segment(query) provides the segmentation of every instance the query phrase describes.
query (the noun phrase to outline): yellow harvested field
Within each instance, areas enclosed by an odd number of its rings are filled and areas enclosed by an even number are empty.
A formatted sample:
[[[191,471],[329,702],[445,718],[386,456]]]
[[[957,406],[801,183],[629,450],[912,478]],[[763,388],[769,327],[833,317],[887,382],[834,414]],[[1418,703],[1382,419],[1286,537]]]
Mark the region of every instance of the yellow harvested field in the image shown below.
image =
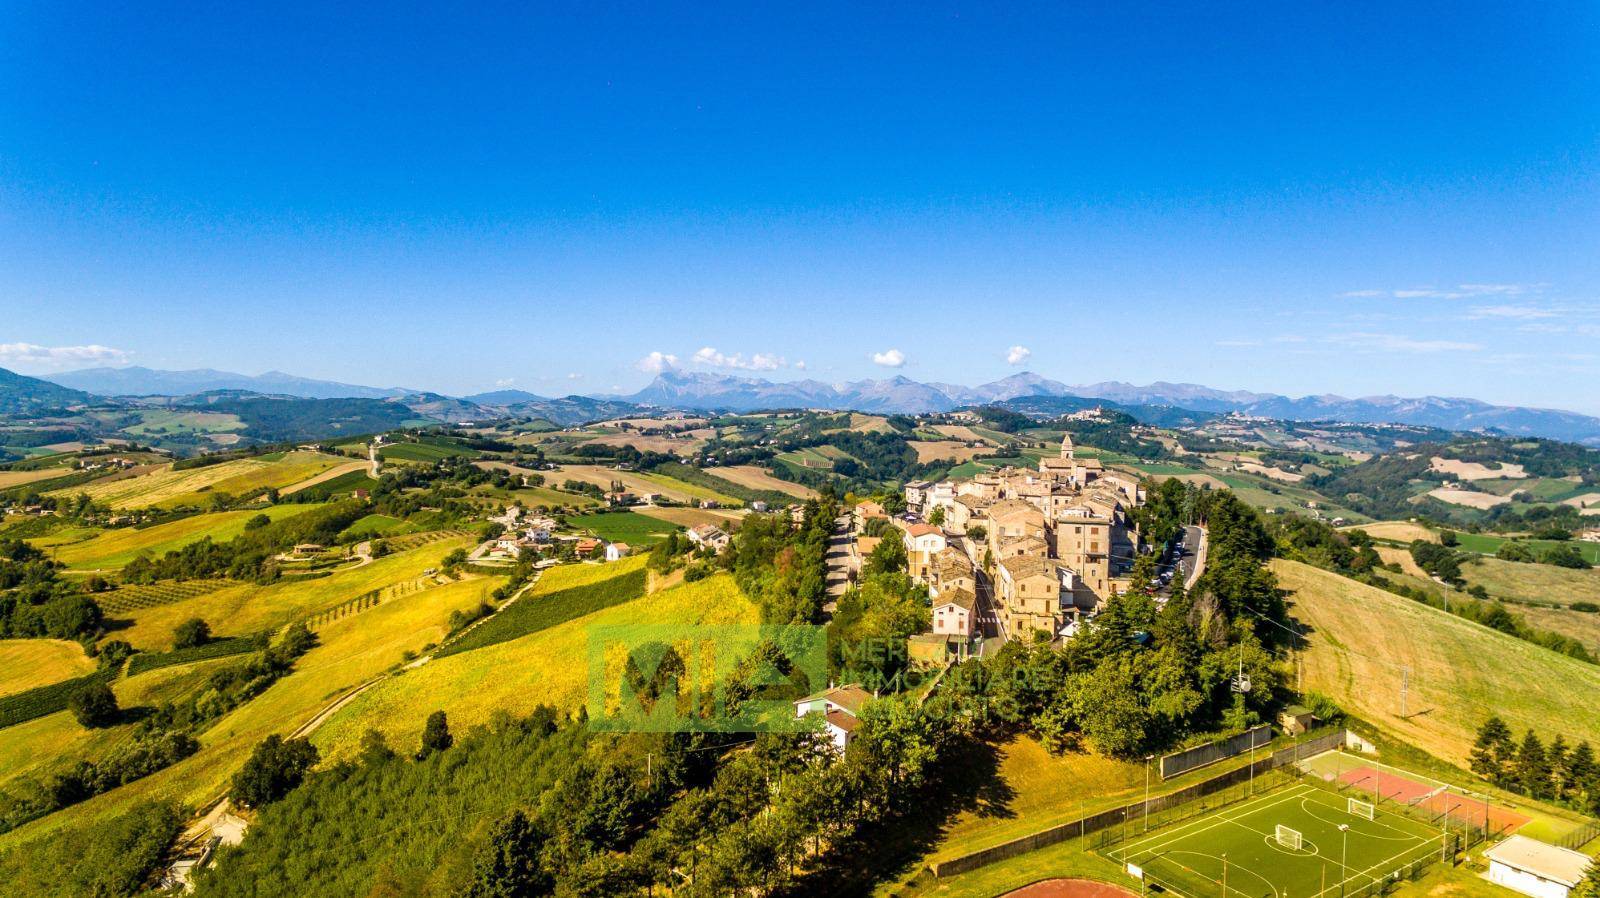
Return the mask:
[[[96,662],[87,656],[80,645],[74,642],[45,639],[16,639],[12,640],[0,640],[0,696],[11,695],[87,674],[96,669]]]
[[[638,507],[630,509],[636,513],[687,528],[709,523],[727,530],[737,527],[742,521],[745,514],[742,510],[704,509],[676,506],[668,507],[660,506]]]
[[[669,589],[506,642],[437,659],[387,681],[366,692],[341,711],[313,736],[325,759],[349,757],[367,728],[377,728],[392,745],[406,751],[419,740],[425,717],[433,710],[445,710],[453,730],[486,723],[498,711],[524,716],[543,703],[567,712],[585,704],[589,683],[589,635],[596,628],[665,623],[676,625],[756,624],[760,615],[727,574]]]
[[[1421,525],[1400,521],[1381,521],[1367,524],[1341,528],[1345,530],[1362,530],[1375,538],[1410,543],[1420,539],[1429,542],[1439,542],[1439,537],[1437,533]]]
[[[1510,499],[1506,497],[1463,489],[1439,488],[1429,491],[1426,495],[1447,503],[1469,507],[1482,510],[1509,503]]]
[[[992,454],[993,448],[986,445],[971,447],[960,441],[951,440],[949,441],[914,441],[907,444],[916,451],[919,463],[945,460],[963,462],[981,454]]]
[[[1498,714],[1518,733],[1530,728],[1544,735],[1564,734],[1570,740],[1600,732],[1600,704],[1592,699],[1600,690],[1600,666],[1575,660],[1423,604],[1294,561],[1274,560],[1271,567],[1290,596],[1292,616],[1309,628],[1310,649],[1303,653],[1305,688],[1326,694],[1353,713],[1438,756],[1464,766],[1478,728],[1489,714]],[[1399,698],[1404,670],[1410,670],[1406,714],[1402,716]]]
[[[1465,481],[1495,479],[1520,479],[1528,476],[1522,465],[1513,463],[1499,463],[1497,468],[1492,469],[1482,464],[1435,456],[1430,459],[1430,469],[1437,472],[1454,474],[1461,480]]]
[[[676,435],[642,435],[635,433],[601,434],[592,439],[585,441],[580,445],[631,446],[642,452],[650,451],[685,456],[691,455],[704,445],[704,440]]]
[[[558,470],[545,472],[547,486],[557,486],[569,479],[590,483],[609,491],[614,481],[620,481],[626,491],[638,494],[657,493],[676,502],[691,502],[707,499],[734,506],[742,504],[739,500],[696,485],[661,475],[630,471],[621,471],[597,465],[563,465]]]
[[[351,460],[330,468],[309,478],[285,487],[280,490],[280,495],[291,495],[310,487],[339,477],[352,472],[370,469],[370,462],[366,460]]]
[[[256,744],[270,734],[287,735],[309,721],[338,696],[378,676],[446,634],[450,611],[476,606],[487,592],[504,581],[499,577],[464,582],[399,598],[363,613],[331,623],[318,631],[319,645],[297,661],[294,670],[251,701],[227,715],[198,737],[202,747],[196,755],[143,779],[48,816],[0,836],[0,851],[86,823],[106,820],[147,799],[171,799],[196,807],[216,798]]]
[[[994,445],[992,441],[975,432],[971,427],[964,425],[935,425],[930,429],[959,441],[982,443],[986,445]]]
[[[1570,498],[1563,501],[1564,504],[1585,510],[1596,509],[1600,509],[1600,492],[1593,492]]]
[[[243,533],[246,522],[261,513],[277,521],[318,508],[315,504],[285,504],[258,510],[244,510],[197,515],[146,528],[120,528],[106,531],[90,539],[56,546],[49,552],[54,559],[73,569],[84,570],[118,569],[143,553],[156,557],[207,537],[219,542],[227,541]]]
[[[1386,546],[1376,546],[1376,551],[1384,563],[1391,563],[1398,564],[1403,573],[1426,580],[1431,580],[1430,576],[1418,566],[1412,557],[1408,549]]]
[[[879,432],[893,432],[893,428],[887,423],[887,419],[883,416],[858,413],[852,413],[850,417],[850,430],[872,433]]]
[[[750,489],[777,491],[802,499],[816,497],[816,491],[806,486],[777,478],[765,469],[755,465],[737,465],[717,468],[711,471],[713,475]]]
[[[222,636],[246,635],[265,630],[275,630],[297,620],[375,590],[390,588],[397,591],[420,581],[423,569],[439,566],[444,556],[456,548],[470,548],[471,538],[455,538],[430,543],[419,548],[386,556],[366,565],[345,569],[322,579],[281,581],[267,586],[243,583],[173,603],[138,610],[128,615],[132,625],[111,634],[141,649],[160,651],[170,649],[174,627],[186,620],[197,617],[208,622],[213,632]]]
[[[1286,471],[1275,467],[1266,466],[1255,462],[1242,462],[1238,464],[1239,470],[1285,482],[1299,482],[1304,479],[1304,475],[1298,473]]]
[[[0,471],[0,489],[10,488],[65,475],[70,473],[70,469],[58,467],[48,467],[35,470],[13,471]]]
[[[168,507],[184,504],[199,504],[207,500],[207,493],[218,492],[234,496],[249,496],[271,487],[281,488],[307,479],[348,460],[316,452],[294,451],[273,460],[254,458],[242,459],[204,467],[173,471],[170,464],[157,466],[137,476],[106,480],[54,492],[53,496],[85,493],[98,502],[122,508]]]
[[[637,417],[633,418],[614,419],[601,422],[594,426],[616,428],[625,425],[638,429],[668,429],[699,428],[708,423],[706,418],[660,418]]]

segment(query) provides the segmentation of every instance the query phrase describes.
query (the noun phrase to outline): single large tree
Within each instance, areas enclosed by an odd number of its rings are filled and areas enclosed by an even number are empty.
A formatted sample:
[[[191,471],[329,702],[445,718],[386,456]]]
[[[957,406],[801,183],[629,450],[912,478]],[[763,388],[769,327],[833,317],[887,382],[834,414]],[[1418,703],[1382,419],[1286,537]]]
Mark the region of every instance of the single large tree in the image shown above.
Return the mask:
[[[1506,775],[1506,761],[1511,754],[1513,745],[1511,731],[1505,722],[1497,716],[1490,716],[1480,728],[1477,739],[1470,753],[1470,767],[1473,772],[1496,784],[1504,783]]]
[[[1548,755],[1542,742],[1534,731],[1530,729],[1525,736],[1519,748],[1515,763],[1516,783],[1523,792],[1537,798],[1547,797],[1550,790],[1550,766]]]
[[[102,681],[95,681],[78,690],[68,699],[68,708],[79,723],[86,728],[97,728],[110,725],[118,719],[120,711],[116,698],[109,685]]]
[[[447,716],[444,711],[440,710],[434,712],[427,718],[422,736],[420,749],[417,758],[421,760],[434,752],[448,750],[453,744],[453,737],[449,730]]]
[[[197,647],[208,643],[211,638],[211,631],[209,626],[204,620],[197,618],[191,618],[180,623],[174,630],[173,649],[184,649]]]

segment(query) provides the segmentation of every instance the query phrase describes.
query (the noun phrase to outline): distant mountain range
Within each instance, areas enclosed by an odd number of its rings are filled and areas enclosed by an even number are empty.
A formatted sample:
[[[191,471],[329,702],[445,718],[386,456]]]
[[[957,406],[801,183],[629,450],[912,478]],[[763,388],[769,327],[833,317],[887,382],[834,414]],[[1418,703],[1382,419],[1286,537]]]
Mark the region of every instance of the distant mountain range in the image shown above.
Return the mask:
[[[90,402],[94,399],[84,392],[64,387],[57,384],[19,374],[5,369],[0,369],[0,415],[28,416]]]
[[[1158,382],[1142,386],[1115,381],[1071,386],[1027,371],[978,386],[919,382],[903,376],[832,384],[812,379],[786,382],[681,370],[666,371],[632,395],[551,399],[521,390],[499,390],[458,398],[402,388],[379,388],[303,378],[277,371],[255,376],[213,370],[169,371],[133,367],[87,369],[38,379],[22,378],[34,385],[22,390],[0,377],[0,411],[11,414],[88,401],[90,396],[177,396],[225,390],[307,398],[372,398],[399,402],[432,419],[459,422],[509,416],[546,419],[563,425],[636,413],[638,407],[739,411],[804,407],[886,413],[940,412],[979,404],[1002,403],[1029,409],[1028,397],[1070,397],[1166,411],[1141,420],[1175,420],[1172,409],[1216,414],[1237,413],[1288,420],[1410,424],[1462,431],[1494,429],[1511,435],[1544,437],[1600,446],[1600,418],[1560,410],[1494,405],[1468,398],[1375,396],[1356,398],[1328,395],[1293,398],[1279,394],[1219,390],[1196,384]]]
[[[212,369],[172,371],[133,366],[120,368],[102,367],[50,375],[44,379],[62,386],[103,396],[178,396],[217,391],[241,391],[315,399],[338,398],[365,398],[384,399],[422,391],[394,388],[379,388],[304,378],[276,371],[254,376]]]
[[[761,379],[669,370],[636,394],[619,398],[649,406],[745,411],[763,408],[806,407],[889,413],[938,412],[984,403],[1009,403],[1023,397],[1074,397],[1112,402],[1120,406],[1159,406],[1214,413],[1237,413],[1288,420],[1410,424],[1459,431],[1495,429],[1511,435],[1544,437],[1600,446],[1600,418],[1558,410],[1494,405],[1467,398],[1378,396],[1358,398],[1326,395],[1292,398],[1277,394],[1218,390],[1200,385],[1159,382],[1143,386],[1114,381],[1072,386],[1031,373],[1023,373],[975,387],[914,381],[904,377],[833,384],[812,380],[779,383]]]

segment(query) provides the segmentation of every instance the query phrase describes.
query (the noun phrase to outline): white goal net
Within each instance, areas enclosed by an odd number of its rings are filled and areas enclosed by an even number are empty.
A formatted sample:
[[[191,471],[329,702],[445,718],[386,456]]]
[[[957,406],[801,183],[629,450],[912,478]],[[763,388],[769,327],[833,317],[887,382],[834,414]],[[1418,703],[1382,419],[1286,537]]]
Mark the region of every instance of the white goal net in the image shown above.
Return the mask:
[[[1279,845],[1292,850],[1300,850],[1302,846],[1302,833],[1281,824],[1276,826],[1275,838]]]
[[[1368,820],[1373,820],[1375,816],[1375,809],[1372,803],[1352,798],[1348,800],[1348,812],[1353,815]]]

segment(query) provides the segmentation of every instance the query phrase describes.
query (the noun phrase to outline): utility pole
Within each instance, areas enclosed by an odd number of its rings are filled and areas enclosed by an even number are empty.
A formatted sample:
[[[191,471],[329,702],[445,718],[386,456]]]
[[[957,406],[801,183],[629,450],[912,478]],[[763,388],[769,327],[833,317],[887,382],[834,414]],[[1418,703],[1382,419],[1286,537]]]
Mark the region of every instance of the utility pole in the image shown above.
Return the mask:
[[[1409,683],[1409,677],[1410,671],[1409,667],[1402,667],[1402,681],[1400,693],[1400,716],[1405,719],[1408,715],[1407,698]]]

